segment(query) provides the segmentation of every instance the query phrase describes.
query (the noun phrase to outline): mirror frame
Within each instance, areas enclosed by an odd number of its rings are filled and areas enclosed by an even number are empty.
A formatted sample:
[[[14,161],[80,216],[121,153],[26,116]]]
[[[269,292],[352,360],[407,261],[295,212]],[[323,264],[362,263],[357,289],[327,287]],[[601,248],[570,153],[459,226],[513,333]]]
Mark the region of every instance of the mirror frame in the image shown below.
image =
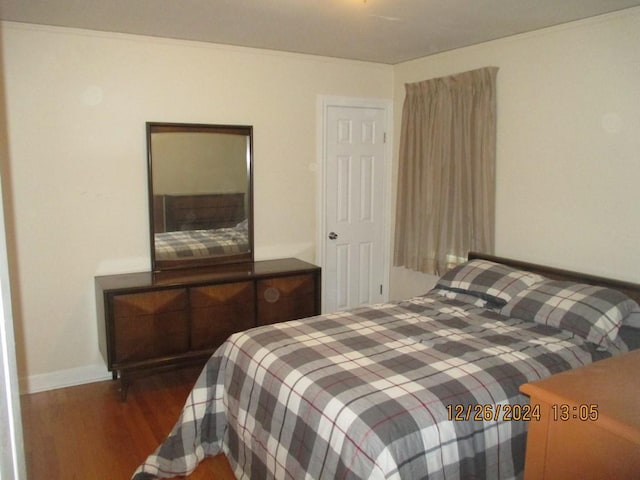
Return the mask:
[[[233,125],[159,122],[146,122],[149,214],[149,226],[151,261],[151,267],[154,272],[169,270],[237,263],[253,262],[254,258],[253,188],[253,127],[245,125]],[[203,257],[193,257],[177,260],[159,260],[156,255],[155,240],[155,213],[154,203],[152,135],[160,133],[171,133],[172,132],[233,134],[246,136],[248,141],[246,158],[247,182],[247,191],[246,210],[248,225],[248,235],[249,251],[238,254],[226,254]]]

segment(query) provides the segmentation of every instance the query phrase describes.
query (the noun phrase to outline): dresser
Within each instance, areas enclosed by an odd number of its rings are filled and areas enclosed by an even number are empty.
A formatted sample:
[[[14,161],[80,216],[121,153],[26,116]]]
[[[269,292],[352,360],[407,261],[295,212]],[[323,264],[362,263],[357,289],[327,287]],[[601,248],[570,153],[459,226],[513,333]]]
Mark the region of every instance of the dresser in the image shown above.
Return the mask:
[[[195,363],[203,364],[212,353],[233,333],[257,326],[318,315],[321,308],[321,271],[319,267],[297,259],[284,259],[159,272],[145,272],[95,277],[98,328],[100,350],[114,379],[120,378],[122,398],[126,398],[128,384],[134,376]]]
[[[555,375],[543,380],[522,385],[520,390],[529,396],[531,405],[540,404],[540,421],[529,421],[524,480],[553,479],[623,479],[640,478],[640,383],[637,378],[640,367],[640,349],[624,355],[596,362],[590,365]]]

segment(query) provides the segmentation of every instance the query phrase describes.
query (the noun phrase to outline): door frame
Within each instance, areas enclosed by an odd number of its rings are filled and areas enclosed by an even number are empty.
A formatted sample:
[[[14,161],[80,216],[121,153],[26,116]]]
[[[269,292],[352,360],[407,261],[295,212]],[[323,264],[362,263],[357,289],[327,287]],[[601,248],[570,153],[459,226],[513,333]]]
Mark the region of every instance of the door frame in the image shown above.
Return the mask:
[[[393,157],[393,124],[392,99],[386,99],[317,95],[317,183],[316,246],[316,261],[323,270],[325,269],[325,252],[327,240],[326,223],[326,173],[327,165],[326,152],[327,130],[327,111],[329,107],[376,108],[384,109],[385,115],[385,129],[386,137],[384,153],[384,168],[383,201],[384,205],[382,217],[384,237],[383,242],[383,300],[388,302],[389,296],[391,229],[391,184]],[[322,312],[325,313],[326,298],[325,297],[327,276],[322,275]]]

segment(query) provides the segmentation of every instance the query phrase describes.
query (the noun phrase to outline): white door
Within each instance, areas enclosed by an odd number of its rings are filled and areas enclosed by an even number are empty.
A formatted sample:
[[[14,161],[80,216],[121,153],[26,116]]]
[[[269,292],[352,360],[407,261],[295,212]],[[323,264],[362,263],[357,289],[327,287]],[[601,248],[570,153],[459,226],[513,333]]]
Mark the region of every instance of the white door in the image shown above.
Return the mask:
[[[324,310],[330,312],[383,301],[386,295],[384,282],[386,257],[385,246],[385,143],[386,109],[381,107],[327,105],[325,109],[325,181],[324,198],[325,204],[323,272]]]
[[[4,218],[2,212],[2,192],[0,188],[0,446],[0,479],[7,479],[17,480],[26,479],[26,470],[24,454],[23,437],[16,358],[8,263]]]

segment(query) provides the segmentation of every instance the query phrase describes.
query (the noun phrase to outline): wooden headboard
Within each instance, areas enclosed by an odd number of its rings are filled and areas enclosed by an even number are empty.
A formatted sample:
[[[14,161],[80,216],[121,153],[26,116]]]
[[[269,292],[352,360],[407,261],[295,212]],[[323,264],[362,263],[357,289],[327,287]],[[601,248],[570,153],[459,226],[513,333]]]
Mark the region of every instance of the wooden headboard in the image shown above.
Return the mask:
[[[178,195],[154,195],[154,220],[155,232],[210,229],[233,227],[246,218],[245,207],[245,193],[214,193],[210,194]]]
[[[515,260],[482,253],[476,252],[469,252],[468,259],[483,259],[511,266],[520,269],[536,273],[555,280],[571,281],[606,287],[618,290],[622,292],[640,304],[640,284],[591,275],[567,270]]]

